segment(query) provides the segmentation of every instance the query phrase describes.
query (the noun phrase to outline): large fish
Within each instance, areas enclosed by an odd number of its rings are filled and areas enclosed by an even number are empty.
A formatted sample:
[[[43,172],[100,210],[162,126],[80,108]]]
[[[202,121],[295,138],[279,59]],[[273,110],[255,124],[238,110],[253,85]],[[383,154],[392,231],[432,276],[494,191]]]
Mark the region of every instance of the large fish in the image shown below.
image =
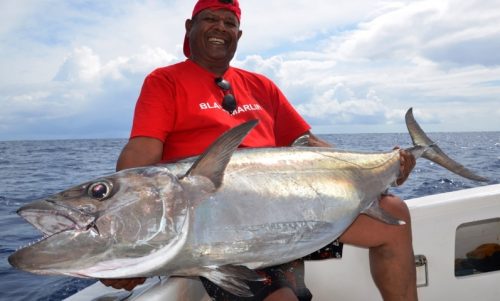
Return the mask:
[[[360,214],[366,214],[390,224],[402,224],[379,207],[380,196],[399,178],[400,152],[396,150],[383,153],[365,153],[341,151],[331,148],[298,147],[237,149],[248,132],[256,125],[257,121],[250,121],[232,129],[220,137],[200,156],[175,163],[124,170],[77,186],[20,208],[17,213],[46,235],[41,241],[17,251],[9,257],[9,262],[17,268],[38,274],[62,274],[80,277],[113,278],[146,277],[158,275],[181,276],[204,276],[236,295],[247,296],[252,295],[244,280],[261,280],[251,269],[279,264],[310,254],[338,238]],[[406,115],[406,122],[415,147],[408,149],[414,156],[427,158],[466,178],[479,181],[485,180],[448,157],[424,133],[414,119],[410,108]]]

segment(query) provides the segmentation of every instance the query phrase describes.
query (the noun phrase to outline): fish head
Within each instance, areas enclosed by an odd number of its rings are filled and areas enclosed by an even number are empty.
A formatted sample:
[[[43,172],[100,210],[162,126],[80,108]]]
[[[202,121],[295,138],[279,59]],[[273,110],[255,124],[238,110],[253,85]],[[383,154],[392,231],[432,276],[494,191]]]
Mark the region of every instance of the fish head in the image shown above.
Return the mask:
[[[41,240],[17,251],[9,257],[9,261],[13,266],[33,273],[44,274],[62,274],[83,277],[93,277],[87,272],[91,267],[100,266],[105,269],[120,267],[110,267],[109,263],[123,258],[132,259],[142,257],[152,253],[166,245],[179,234],[186,207],[182,200],[182,189],[178,184],[178,179],[164,167],[150,167],[125,170],[90,181],[21,207],[17,213],[45,235]]]
[[[190,218],[195,207],[222,186],[224,172],[232,155],[248,133],[259,121],[252,120],[235,127],[222,135],[201,155],[193,163],[189,162],[180,163],[186,171],[181,177],[169,170],[168,164],[123,170],[112,175],[87,182],[46,198],[21,207],[17,213],[46,235],[40,241],[17,251],[9,257],[10,264],[25,271],[41,274],[61,274],[82,277],[109,278],[119,278],[152,276],[159,271],[165,272],[163,267],[174,261],[188,240],[191,225]]]

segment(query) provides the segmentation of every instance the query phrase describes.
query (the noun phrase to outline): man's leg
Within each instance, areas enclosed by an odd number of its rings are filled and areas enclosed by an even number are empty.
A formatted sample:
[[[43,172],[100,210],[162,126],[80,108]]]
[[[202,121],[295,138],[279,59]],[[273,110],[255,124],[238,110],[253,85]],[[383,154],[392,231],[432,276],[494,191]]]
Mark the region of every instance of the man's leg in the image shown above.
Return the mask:
[[[416,283],[416,273],[412,243],[410,216],[409,211],[405,203],[395,196],[387,195],[382,198],[380,205],[383,209],[392,215],[406,222],[406,225],[389,225],[380,221],[365,215],[360,215],[355,221],[340,238],[341,242],[357,246],[369,248],[370,264],[372,276],[376,285],[380,291],[385,301],[402,300],[408,301],[417,300]]]
[[[265,298],[264,301],[298,301],[297,297],[293,291],[293,290],[287,287],[285,287],[277,290],[272,293]]]

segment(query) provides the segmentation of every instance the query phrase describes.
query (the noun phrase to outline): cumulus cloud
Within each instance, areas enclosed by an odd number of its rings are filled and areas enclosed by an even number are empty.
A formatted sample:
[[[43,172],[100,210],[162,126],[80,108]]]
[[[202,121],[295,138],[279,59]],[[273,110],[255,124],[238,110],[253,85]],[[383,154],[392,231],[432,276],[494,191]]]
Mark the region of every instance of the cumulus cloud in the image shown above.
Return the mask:
[[[94,81],[99,75],[101,69],[101,65],[99,57],[88,47],[79,47],[74,50],[65,60],[55,77],[54,80],[58,81],[81,82],[85,82]]]
[[[14,91],[10,93],[3,93],[0,100],[6,108],[0,112],[0,128],[3,132],[18,133],[26,132],[27,128],[36,127],[38,136],[50,138],[77,136],[81,137],[115,135],[126,136],[132,118],[131,113],[144,76],[158,66],[167,65],[177,61],[175,57],[158,48],[150,48],[144,47],[141,52],[129,57],[120,56],[105,63],[91,48],[85,46],[74,48],[66,57],[52,80],[43,84],[34,84],[24,87],[29,90],[17,95]],[[24,120],[20,125],[19,120]],[[49,124],[53,125],[52,129]]]
[[[469,65],[473,64],[494,65],[500,64],[500,34],[497,24],[489,21],[500,19],[500,11],[493,8],[493,2],[462,0],[448,0],[446,1],[417,1],[409,3],[361,24],[354,30],[346,33],[341,39],[335,38],[331,45],[332,50],[340,57],[346,59],[355,59],[359,58],[374,60],[396,59],[409,60],[419,57],[438,62],[450,62],[460,65]]]
[[[233,65],[264,74],[274,80],[300,112],[317,129],[328,132],[347,131],[404,131],[403,114],[408,107],[414,107],[417,114],[435,130],[494,130],[500,128],[498,102],[500,91],[500,31],[496,20],[500,19],[500,12],[493,1],[463,0],[423,1],[331,1],[281,0],[242,1],[242,28],[244,33]],[[155,68],[183,60],[182,47],[184,20],[190,16],[192,5],[191,1],[121,1],[119,5],[104,1],[71,2],[51,0],[47,1],[22,1],[13,5],[8,2],[0,2],[0,106],[0,140],[36,137],[84,137],[127,136],[131,123],[133,108],[144,77]]]
[[[292,97],[299,110],[314,123],[322,126],[328,121],[338,125],[347,121],[360,124],[377,122],[386,125],[399,124],[399,129],[404,130],[402,117],[405,109],[413,106],[425,108],[421,115],[428,116],[432,114],[435,118],[424,118],[429,122],[458,125],[476,130],[481,128],[492,129],[500,124],[487,117],[485,122],[481,119],[489,113],[479,110],[461,114],[471,103],[496,113],[495,104],[500,93],[497,79],[500,73],[497,60],[499,52],[500,31],[493,20],[500,17],[492,2],[462,1],[419,1],[406,3],[386,2],[373,12],[373,18],[361,22],[356,26],[327,37],[315,44],[323,47],[314,52],[287,52],[272,59],[272,74]],[[346,97],[339,97],[339,91],[347,89],[352,92]],[[264,59],[257,68],[266,71],[266,65]],[[313,90],[308,93],[300,92],[305,89]],[[376,95],[376,101],[369,95]],[[280,69],[275,68],[278,61]]]
[[[297,106],[298,111],[304,116],[309,117],[317,122],[329,123],[333,122],[343,124],[356,123],[369,124],[378,123],[386,117],[385,114],[386,109],[380,99],[372,89],[366,95],[359,97],[350,89],[341,83],[339,83],[332,88],[325,91],[320,95],[315,96],[311,101]]]

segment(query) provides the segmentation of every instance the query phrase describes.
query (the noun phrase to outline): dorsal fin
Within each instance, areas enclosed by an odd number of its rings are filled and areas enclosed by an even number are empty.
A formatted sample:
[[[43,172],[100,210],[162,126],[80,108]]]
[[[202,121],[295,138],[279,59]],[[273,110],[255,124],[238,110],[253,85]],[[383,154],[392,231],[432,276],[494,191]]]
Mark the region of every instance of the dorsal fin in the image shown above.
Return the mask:
[[[217,189],[221,186],[225,169],[233,153],[238,147],[249,132],[249,131],[255,127],[259,120],[251,120],[233,128],[226,132],[222,135],[206,149],[204,153],[198,157],[198,158],[183,177],[194,176],[203,176],[211,180]]]

